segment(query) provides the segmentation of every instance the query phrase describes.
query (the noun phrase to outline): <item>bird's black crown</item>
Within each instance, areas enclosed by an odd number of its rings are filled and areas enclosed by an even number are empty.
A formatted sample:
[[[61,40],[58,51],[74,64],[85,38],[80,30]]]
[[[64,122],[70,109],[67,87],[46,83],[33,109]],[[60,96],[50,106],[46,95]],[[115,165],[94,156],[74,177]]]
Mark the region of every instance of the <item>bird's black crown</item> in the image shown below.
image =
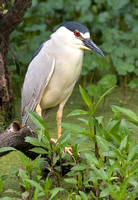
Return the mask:
[[[57,29],[63,26],[70,30],[70,31],[74,32],[76,30],[84,34],[84,33],[89,32],[88,28],[84,25],[78,22],[72,21],[68,21],[63,23],[57,28]]]

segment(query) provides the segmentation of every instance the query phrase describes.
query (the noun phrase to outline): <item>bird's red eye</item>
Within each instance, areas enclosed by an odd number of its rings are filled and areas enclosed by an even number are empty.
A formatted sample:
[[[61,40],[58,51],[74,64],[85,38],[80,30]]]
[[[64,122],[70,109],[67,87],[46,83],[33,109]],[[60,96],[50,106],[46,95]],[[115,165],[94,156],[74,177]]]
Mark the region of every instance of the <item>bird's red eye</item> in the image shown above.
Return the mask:
[[[74,35],[77,37],[81,36],[79,35],[81,34],[77,31],[74,31]]]

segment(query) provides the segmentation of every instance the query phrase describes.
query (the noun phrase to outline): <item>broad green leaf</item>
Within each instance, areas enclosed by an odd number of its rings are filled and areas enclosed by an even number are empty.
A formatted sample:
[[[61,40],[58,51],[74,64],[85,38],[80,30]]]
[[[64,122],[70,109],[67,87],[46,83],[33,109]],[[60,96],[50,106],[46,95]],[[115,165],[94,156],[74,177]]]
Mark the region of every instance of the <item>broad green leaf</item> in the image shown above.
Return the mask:
[[[109,192],[109,188],[104,188],[106,189],[102,189],[102,191],[100,193],[100,197],[102,198],[107,197],[110,193]]]
[[[88,200],[88,198],[86,194],[84,192],[80,191],[79,192],[79,193],[81,196],[83,200]]]
[[[84,155],[90,164],[93,164],[98,166],[99,164],[99,163],[96,157],[91,154],[87,153],[84,154]]]
[[[64,181],[68,183],[75,184],[77,184],[78,181],[74,178],[65,178]]]
[[[86,118],[76,118],[79,120],[83,122],[87,125],[88,125],[88,119]]]
[[[98,106],[105,96],[111,92],[115,87],[111,87],[113,88],[108,89],[99,99],[96,104],[94,108],[94,112],[95,112]]]
[[[70,136],[70,132],[69,131],[65,131],[64,134],[63,132],[61,136],[58,140],[58,145],[61,145],[66,142],[69,141]]]
[[[49,141],[48,141],[46,137],[46,139],[47,143],[45,145],[45,143],[41,141],[41,143],[37,138],[27,137],[25,138],[25,142],[27,142],[35,146],[41,147],[39,146],[44,147],[46,148],[49,143]]]
[[[36,188],[37,188],[42,192],[44,192],[44,190],[40,184],[35,181],[29,179],[25,179],[26,181]]]
[[[0,148],[0,153],[4,153],[2,152],[17,150],[15,148],[11,147],[4,147]]]
[[[39,116],[36,112],[27,110],[26,111],[29,115],[32,120],[38,127],[38,128],[42,129],[46,129],[46,125],[45,122],[40,115]]]
[[[1,198],[0,199],[1,200],[13,200],[13,198],[7,197],[6,196]]]
[[[89,96],[84,89],[80,86],[79,85],[80,92],[82,97],[84,101],[91,111],[93,114],[93,102],[92,104],[91,100]]]
[[[30,160],[25,154],[20,151],[17,152],[19,152],[19,156],[22,162],[26,167],[30,167]]]
[[[44,133],[48,140],[50,140],[50,137],[47,129],[46,124],[42,117],[40,116],[35,112],[27,110],[26,112],[28,113],[33,122],[37,125],[39,129],[44,130]]]
[[[103,88],[108,89],[115,86],[117,81],[116,76],[113,74],[108,74],[103,77],[102,78],[98,83],[99,84],[103,87]]]
[[[108,179],[108,175],[106,174],[109,172],[105,171],[102,167],[99,171],[99,173],[103,179],[107,180]]]
[[[134,79],[130,81],[129,86],[131,89],[136,89],[134,88],[138,87],[138,79]]]
[[[61,123],[60,125],[68,130],[69,130],[75,133],[80,133],[85,131],[85,128],[75,124],[71,123]]]
[[[112,144],[102,137],[97,135],[95,136],[98,143],[101,148],[103,148],[107,153],[110,149],[110,147],[115,148],[113,144]]]
[[[57,187],[53,189],[49,192],[52,194],[50,198],[50,200],[52,200],[60,191],[64,191],[64,189],[59,187]]]
[[[113,180],[114,177],[111,177],[114,171],[115,172],[117,170],[118,166],[118,162],[117,161],[113,163],[109,169],[108,167],[108,179],[109,181]]]
[[[138,117],[132,110],[125,108],[117,106],[112,106],[112,108],[113,108],[125,115],[133,120],[136,120],[134,121],[138,122]]]
[[[42,148],[36,147],[30,150],[30,151],[34,152],[38,154],[49,154],[49,152]]]
[[[138,151],[138,145],[137,145],[133,147],[130,151],[127,158],[127,164],[130,160],[131,161]]]
[[[85,114],[89,114],[90,113],[84,110],[75,110],[71,112],[68,116],[73,116]]]
[[[86,87],[88,88],[86,88],[90,96],[92,96],[96,98],[99,98],[102,93],[102,88],[101,87],[97,85],[92,84],[88,86]]]
[[[82,165],[76,165],[70,169],[73,171],[80,171],[84,170],[88,168],[88,165],[82,164],[84,165],[80,164]]]
[[[34,169],[36,167],[39,166],[40,162],[40,158],[41,156],[40,155],[36,157],[35,160],[33,160],[31,164],[32,164]]]
[[[121,151],[124,147],[125,149],[127,144],[128,140],[127,142],[128,136],[126,136],[121,140],[120,147],[119,147]]]
[[[131,169],[131,173],[134,174],[137,170],[138,172],[138,162],[137,162],[135,163],[134,163],[133,167]]]

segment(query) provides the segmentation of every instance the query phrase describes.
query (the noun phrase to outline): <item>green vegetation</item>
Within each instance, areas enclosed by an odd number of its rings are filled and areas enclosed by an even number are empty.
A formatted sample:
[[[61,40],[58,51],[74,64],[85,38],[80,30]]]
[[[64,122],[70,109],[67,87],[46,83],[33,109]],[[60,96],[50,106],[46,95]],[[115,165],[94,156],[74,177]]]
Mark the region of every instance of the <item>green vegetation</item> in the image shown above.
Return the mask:
[[[37,200],[38,199],[61,199],[65,198],[69,200],[74,199],[83,200],[94,199],[114,199],[120,200],[129,199],[134,200],[136,197],[137,182],[136,181],[137,177],[136,172],[138,167],[136,157],[138,146],[136,142],[132,142],[135,137],[134,131],[137,127],[138,123],[138,117],[134,112],[129,109],[117,106],[112,106],[112,110],[115,116],[106,123],[105,124],[103,116],[96,116],[96,110],[105,96],[111,92],[113,88],[109,89],[100,97],[96,103],[93,103],[85,90],[80,87],[80,92],[87,108],[87,110],[75,110],[71,112],[69,116],[83,116],[78,118],[82,123],[81,125],[70,123],[62,123],[61,126],[67,129],[59,139],[56,146],[50,143],[51,138],[48,131],[44,120],[38,115],[32,111],[28,111],[31,118],[38,128],[38,138],[26,137],[26,141],[37,146],[32,151],[40,154],[33,162],[21,152],[19,152],[20,159],[24,166],[24,169],[16,168],[12,169],[12,177],[16,177],[22,188],[22,193],[15,190],[8,190],[3,193],[3,184],[5,180],[9,178],[8,175],[1,176],[0,186],[2,195],[7,196],[10,192],[20,198]],[[47,160],[42,158],[41,154],[47,154],[51,162],[46,178],[42,178],[42,164],[48,165]],[[62,158],[69,157],[69,162],[65,164],[73,165],[71,169],[64,177],[62,174],[62,159]],[[76,162],[74,162],[72,158],[63,153],[65,146],[71,146],[73,150],[73,156]],[[71,133],[75,133],[76,135],[74,139],[70,140]],[[81,148],[81,146],[84,142],[88,144],[86,148]],[[78,161],[79,153],[80,151],[82,160]],[[2,148],[1,151],[9,150],[9,148]],[[128,118],[126,119],[119,115],[122,114]],[[48,151],[44,150],[43,147],[47,147]],[[61,164],[57,167],[56,162]]]
[[[87,53],[84,59],[81,82],[84,88],[89,84],[88,92],[91,88],[91,93],[98,89],[99,94],[101,94],[101,90],[104,90],[109,87],[110,80],[113,79],[112,85],[116,83],[122,86],[124,97],[124,101],[127,101],[126,89],[131,87],[132,93],[132,101],[135,93],[135,90],[138,85],[137,77],[138,73],[137,48],[138,48],[138,29],[136,15],[137,17],[137,11],[136,7],[138,3],[136,0],[118,0],[114,1],[104,0],[89,0],[85,1],[81,0],[68,1],[58,0],[56,2],[53,0],[47,0],[46,2],[42,0],[33,0],[32,6],[24,16],[24,20],[10,36],[12,53],[10,50],[9,53],[9,69],[13,71],[13,79],[15,87],[21,81],[21,77],[19,74],[24,76],[28,64],[33,53],[38,47],[51,33],[58,25],[64,21],[72,20],[81,22],[87,26],[91,33],[91,37],[100,47],[106,56],[102,58],[96,54]],[[109,82],[104,85],[106,80]],[[97,81],[99,81],[98,87],[97,85]],[[96,96],[98,95],[94,94],[92,95]],[[93,84],[96,83],[96,86]]]
[[[137,77],[138,73],[138,62],[137,58],[138,40],[137,9],[138,2],[135,0],[78,0],[71,1],[57,0],[33,0],[32,6],[24,16],[24,20],[10,36],[10,48],[8,58],[8,68],[12,73],[15,102],[16,120],[20,120],[20,93],[25,73],[29,62],[33,53],[38,47],[52,32],[56,27],[64,21],[72,20],[80,22],[86,25],[90,29],[92,39],[101,49],[106,56],[102,58],[94,53],[86,52],[84,59],[80,82],[81,86],[86,90],[80,89],[84,102],[77,99],[81,99],[77,87],[64,110],[64,117],[71,111],[68,118],[64,118],[62,126],[64,131],[59,141],[57,146],[50,146],[50,138],[56,136],[56,127],[55,112],[48,117],[46,123],[38,116],[30,112],[31,117],[36,123],[39,128],[38,139],[26,138],[27,142],[38,144],[39,148],[32,149],[40,154],[33,162],[20,152],[15,151],[0,159],[4,162],[0,165],[0,187],[1,199],[38,199],[66,199],[70,200],[91,199],[107,199],[112,200],[136,199],[137,180],[136,171],[138,167],[136,157],[137,150],[136,135],[138,120],[137,114],[138,106],[137,101],[138,81]],[[42,170],[41,165],[46,161],[41,158],[41,153],[47,153],[41,148],[43,146],[49,148],[49,159],[52,159],[53,164],[49,167],[49,171],[46,178],[42,178]],[[73,166],[70,172],[64,176],[61,175],[62,170],[61,166],[57,168],[55,164],[65,157],[69,158],[69,163]],[[61,153],[65,146],[71,146],[74,152],[75,162],[68,155]],[[51,176],[51,171],[56,174],[58,181],[53,184],[53,180]],[[1,9],[6,13],[9,9],[3,4]],[[81,152],[82,161],[78,163],[78,152]],[[118,86],[113,91],[109,88]],[[57,157],[55,151],[58,151],[59,155]],[[106,95],[110,90],[111,94]],[[20,168],[23,162],[24,167]]]

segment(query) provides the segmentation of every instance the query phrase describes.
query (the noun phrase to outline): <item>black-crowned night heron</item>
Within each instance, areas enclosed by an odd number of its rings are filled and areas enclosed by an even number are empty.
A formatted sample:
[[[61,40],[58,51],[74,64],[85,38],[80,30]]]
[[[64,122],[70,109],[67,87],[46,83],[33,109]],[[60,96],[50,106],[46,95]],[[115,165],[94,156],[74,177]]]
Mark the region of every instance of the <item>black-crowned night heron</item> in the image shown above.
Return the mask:
[[[34,54],[28,68],[25,78],[22,90],[22,125],[27,124],[29,116],[25,110],[35,110],[38,114],[43,116],[48,114],[53,108],[59,105],[56,118],[59,125],[62,121],[62,117],[63,109],[74,88],[75,84],[78,79],[80,75],[83,61],[84,49],[93,50],[103,56],[102,52],[94,42],[90,39],[90,35],[89,31],[87,27],[77,22],[72,21],[68,21],[60,25],[51,35],[46,41],[44,41]],[[61,135],[61,127],[62,126],[58,125],[58,139]]]

